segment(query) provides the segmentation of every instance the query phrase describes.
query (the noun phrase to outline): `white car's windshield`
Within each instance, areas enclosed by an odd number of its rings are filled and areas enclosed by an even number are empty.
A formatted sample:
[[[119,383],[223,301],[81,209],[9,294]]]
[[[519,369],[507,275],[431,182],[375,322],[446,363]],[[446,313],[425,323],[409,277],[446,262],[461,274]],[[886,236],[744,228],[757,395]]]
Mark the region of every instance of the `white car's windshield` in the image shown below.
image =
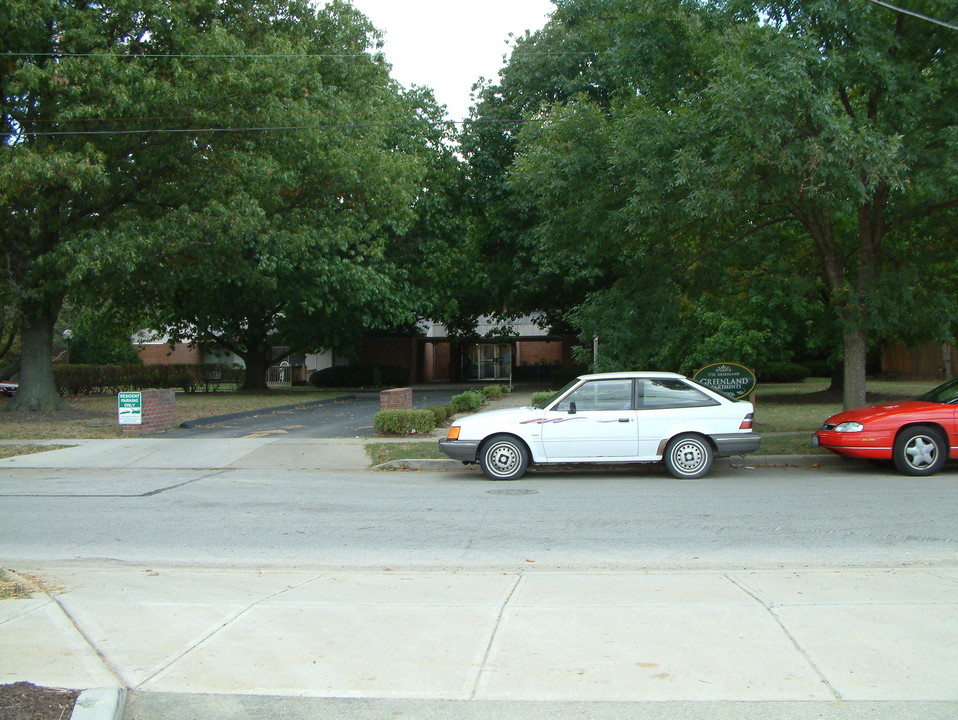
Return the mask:
[[[559,398],[565,394],[575,386],[581,382],[580,379],[577,378],[558,391],[553,394],[547,399],[534,405],[535,408],[540,409],[545,409]]]
[[[946,404],[954,404],[958,403],[958,379],[953,379],[916,398],[921,401],[932,402]]]

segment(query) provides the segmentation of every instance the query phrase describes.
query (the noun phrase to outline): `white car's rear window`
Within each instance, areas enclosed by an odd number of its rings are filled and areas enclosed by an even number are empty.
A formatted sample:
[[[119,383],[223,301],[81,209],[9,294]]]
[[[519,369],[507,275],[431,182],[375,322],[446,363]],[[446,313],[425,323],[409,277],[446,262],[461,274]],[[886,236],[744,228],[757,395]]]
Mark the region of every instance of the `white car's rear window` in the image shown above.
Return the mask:
[[[639,395],[641,409],[657,409],[695,407],[700,407],[718,404],[717,401],[690,385],[678,379],[663,379],[639,380]]]

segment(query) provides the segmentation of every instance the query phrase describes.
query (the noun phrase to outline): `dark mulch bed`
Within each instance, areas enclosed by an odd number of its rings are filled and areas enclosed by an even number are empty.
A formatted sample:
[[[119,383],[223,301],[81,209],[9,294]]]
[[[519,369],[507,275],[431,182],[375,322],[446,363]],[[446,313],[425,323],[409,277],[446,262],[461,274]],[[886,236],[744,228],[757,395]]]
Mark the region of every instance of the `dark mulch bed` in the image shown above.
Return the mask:
[[[0,685],[0,720],[69,720],[80,692],[76,690],[49,688],[40,687],[26,682],[19,682],[12,684]]]

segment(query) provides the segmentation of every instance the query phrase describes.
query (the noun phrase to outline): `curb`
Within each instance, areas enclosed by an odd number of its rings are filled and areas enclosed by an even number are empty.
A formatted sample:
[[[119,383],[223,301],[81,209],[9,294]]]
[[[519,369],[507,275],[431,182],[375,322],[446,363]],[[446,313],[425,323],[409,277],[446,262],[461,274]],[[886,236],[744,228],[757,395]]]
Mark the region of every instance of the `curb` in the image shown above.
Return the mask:
[[[752,455],[721,458],[716,459],[715,466],[778,468],[784,469],[792,467],[813,468],[823,466],[838,466],[844,464],[855,463],[855,460],[832,455],[784,455],[770,456]],[[468,468],[478,468],[478,465],[466,465],[456,459],[401,459],[387,462],[372,467],[373,470],[430,470],[434,471],[451,470],[464,470]],[[570,469],[574,467],[585,467],[589,469],[604,468],[614,468],[615,464],[596,464],[582,463],[575,465],[563,464],[559,467]],[[640,463],[653,466],[656,463]]]
[[[83,691],[77,699],[70,720],[122,720],[125,708],[126,690],[122,688],[97,688]]]
[[[270,414],[274,412],[293,410],[299,408],[316,407],[356,398],[355,394],[350,394],[326,399],[260,409],[208,417],[180,423],[178,427],[185,429],[189,429],[210,423],[222,422],[260,415]]]

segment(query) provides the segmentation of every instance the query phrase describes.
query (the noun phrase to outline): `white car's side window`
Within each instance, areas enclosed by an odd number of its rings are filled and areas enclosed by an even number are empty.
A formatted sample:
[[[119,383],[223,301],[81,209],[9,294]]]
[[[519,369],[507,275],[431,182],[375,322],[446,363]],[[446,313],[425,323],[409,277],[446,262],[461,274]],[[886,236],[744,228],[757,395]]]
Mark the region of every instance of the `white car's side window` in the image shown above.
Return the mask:
[[[640,380],[639,405],[640,409],[655,409],[697,407],[719,404],[717,402],[692,386],[680,380],[665,378],[661,379]]]
[[[585,383],[563,399],[553,410],[561,412],[569,412],[574,402],[576,412],[589,411],[617,411],[628,410],[632,408],[633,385],[632,380],[599,380]]]

